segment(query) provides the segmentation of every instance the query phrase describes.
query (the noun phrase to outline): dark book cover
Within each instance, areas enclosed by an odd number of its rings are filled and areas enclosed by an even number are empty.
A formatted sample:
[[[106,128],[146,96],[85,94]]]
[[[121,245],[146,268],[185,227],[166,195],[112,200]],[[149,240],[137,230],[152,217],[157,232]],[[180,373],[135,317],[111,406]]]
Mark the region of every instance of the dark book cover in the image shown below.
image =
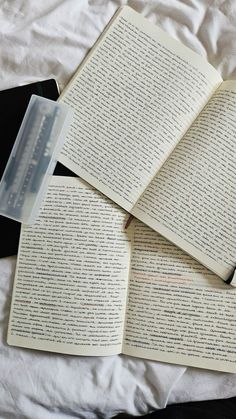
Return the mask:
[[[1,91],[0,92],[1,133],[0,152],[0,179],[1,179],[11,152],[32,93],[49,99],[56,100],[59,96],[58,86],[54,79],[49,80],[41,81],[26,85],[20,86]],[[21,224],[18,222],[0,215],[0,258],[17,254]],[[55,169],[55,174],[60,175],[71,175],[70,171],[60,164],[58,164]]]

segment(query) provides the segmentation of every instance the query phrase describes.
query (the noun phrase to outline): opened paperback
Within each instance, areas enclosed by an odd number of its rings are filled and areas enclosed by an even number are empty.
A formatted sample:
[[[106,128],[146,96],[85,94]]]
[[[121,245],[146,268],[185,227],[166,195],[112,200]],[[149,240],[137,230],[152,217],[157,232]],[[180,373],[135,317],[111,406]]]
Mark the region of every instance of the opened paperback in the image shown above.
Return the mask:
[[[74,108],[75,116],[59,159],[66,166],[115,202],[195,258],[226,281],[236,267],[236,231],[235,226],[236,188],[236,81],[223,81],[216,70],[201,57],[165,33],[129,7],[123,7],[116,14],[61,96],[61,100]]]
[[[7,342],[12,345],[76,355],[102,356],[123,353],[129,355],[166,362],[231,372],[236,372],[236,289],[227,285],[203,266],[137,219],[128,230],[124,229],[128,214],[117,205],[92,187],[79,179],[67,177],[53,177],[39,217],[34,225],[22,227],[13,293]]]

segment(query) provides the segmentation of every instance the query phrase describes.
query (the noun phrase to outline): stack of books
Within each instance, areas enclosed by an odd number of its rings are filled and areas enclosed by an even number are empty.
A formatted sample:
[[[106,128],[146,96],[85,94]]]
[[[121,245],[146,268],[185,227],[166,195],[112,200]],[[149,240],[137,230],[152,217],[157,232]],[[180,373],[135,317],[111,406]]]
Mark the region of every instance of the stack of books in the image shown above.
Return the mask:
[[[74,109],[74,118],[58,161],[80,177],[53,177],[38,219],[33,226],[22,226],[7,342],[11,345],[78,355],[108,355],[121,353],[161,361],[231,372],[236,372],[236,290],[226,282],[236,283],[234,270],[236,263],[235,207],[236,175],[236,81],[223,81],[216,70],[201,57],[163,32],[129,7],[122,7],[115,15],[59,99]],[[130,213],[134,218],[129,227],[125,229]]]

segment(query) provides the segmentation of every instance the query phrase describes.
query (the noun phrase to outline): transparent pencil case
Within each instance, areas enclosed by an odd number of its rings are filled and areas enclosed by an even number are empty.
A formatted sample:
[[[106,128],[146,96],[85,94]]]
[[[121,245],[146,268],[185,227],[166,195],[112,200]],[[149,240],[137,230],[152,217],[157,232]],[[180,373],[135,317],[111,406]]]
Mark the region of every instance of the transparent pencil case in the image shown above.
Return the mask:
[[[72,110],[65,105],[36,95],[32,95],[6,167],[1,180],[0,187],[0,214],[26,224],[32,224],[36,218],[45,193],[46,193],[49,181],[55,167],[59,153],[63,143],[72,118]]]

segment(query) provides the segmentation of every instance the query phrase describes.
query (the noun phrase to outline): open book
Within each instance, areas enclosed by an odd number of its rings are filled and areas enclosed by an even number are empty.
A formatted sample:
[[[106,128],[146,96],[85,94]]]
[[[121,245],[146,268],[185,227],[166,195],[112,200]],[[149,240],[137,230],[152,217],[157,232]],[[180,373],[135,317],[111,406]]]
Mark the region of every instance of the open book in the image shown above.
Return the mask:
[[[235,227],[236,187],[236,81],[223,82],[221,77],[214,68],[198,55],[166,34],[132,9],[126,6],[118,11],[63,93],[60,99],[75,109],[75,117],[59,159],[63,164],[139,219],[184,250],[226,281],[236,265],[236,231]]]
[[[128,231],[124,229],[128,214],[116,204],[80,179],[67,177],[53,177],[43,206],[35,225],[22,227],[8,333],[8,344],[13,345],[77,355],[108,355],[120,353],[167,362],[232,372],[236,372],[235,309],[236,289],[228,286],[214,274],[140,221],[136,219]]]

